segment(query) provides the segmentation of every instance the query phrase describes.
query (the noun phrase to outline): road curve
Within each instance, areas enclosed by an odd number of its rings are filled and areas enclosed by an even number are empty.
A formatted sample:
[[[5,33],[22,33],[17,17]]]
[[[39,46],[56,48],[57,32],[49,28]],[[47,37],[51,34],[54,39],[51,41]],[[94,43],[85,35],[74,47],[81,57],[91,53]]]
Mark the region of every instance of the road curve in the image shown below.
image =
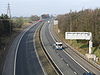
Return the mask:
[[[55,64],[59,69],[62,75],[76,75],[74,70],[72,70],[63,60],[62,62],[63,59],[57,54],[59,53],[55,53],[57,52],[53,49],[52,45],[53,47],[54,41],[51,36],[48,29],[49,24],[47,23],[45,23],[42,28],[41,31],[41,40],[43,45],[50,56]]]
[[[100,75],[100,70],[96,68],[88,62],[81,57],[70,47],[64,42],[63,43],[64,47],[68,47],[64,49],[63,52],[59,51],[59,53],[64,60],[64,61],[70,65],[71,65],[71,67],[79,74],[77,75],[81,75],[81,73],[86,72],[92,72],[96,74],[96,75]],[[52,33],[51,34],[54,40],[55,39],[57,41],[61,41],[53,30],[53,20],[52,22],[49,26],[49,30],[51,31],[48,31]],[[67,60],[67,56],[73,60],[72,63],[68,58]],[[76,67],[74,67],[75,65],[76,62]],[[83,68],[83,72],[82,70]],[[73,62],[74,62],[74,63],[73,64]],[[80,67],[80,68],[79,69],[79,67]],[[80,70],[81,70],[81,71],[80,72]]]
[[[2,75],[44,75],[44,73],[41,67],[35,52],[35,48],[33,47],[36,46],[32,44],[34,44],[34,40],[35,40],[33,36],[34,35],[36,30],[38,27],[38,26],[42,24],[43,23],[39,22],[38,23],[29,28],[24,31],[15,39],[10,48],[6,58],[3,70]],[[16,64],[15,61],[15,57],[16,57]],[[18,49],[16,49],[17,47]],[[17,54],[16,51],[17,50]],[[16,54],[17,56],[15,56]]]
[[[88,72],[91,71],[92,68],[92,72],[96,73],[96,75],[100,75],[100,71],[99,71],[94,68],[93,70],[92,67],[78,56],[74,53],[73,53],[71,50],[69,55],[69,52],[68,52],[70,48],[63,50],[57,50],[53,49],[52,45],[56,42],[54,41],[59,41],[57,36],[55,36],[53,32],[52,23],[48,24],[50,23],[46,23],[43,27],[41,31],[41,37],[43,38],[41,38],[44,45],[49,54],[52,58],[53,60],[59,68],[64,75],[75,75],[73,74],[79,75],[83,75],[84,72]],[[65,44],[64,46],[66,46]]]

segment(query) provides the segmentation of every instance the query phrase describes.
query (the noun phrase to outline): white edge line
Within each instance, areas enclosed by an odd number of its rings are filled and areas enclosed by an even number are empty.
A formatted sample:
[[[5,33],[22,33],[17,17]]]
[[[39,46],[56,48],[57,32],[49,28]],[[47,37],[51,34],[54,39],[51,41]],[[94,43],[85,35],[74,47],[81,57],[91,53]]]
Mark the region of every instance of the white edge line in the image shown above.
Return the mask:
[[[51,65],[53,69],[54,69],[57,74],[58,75],[59,75],[59,74],[51,62],[47,56],[44,51],[43,52],[45,55],[47,59]],[[51,58],[50,57],[50,59],[51,59]]]
[[[41,40],[45,50],[49,56],[50,58],[53,62],[57,68],[58,68],[62,75],[64,75],[62,72],[53,60],[52,58],[46,49],[43,43],[43,41]],[[42,39],[42,37],[40,38]]]
[[[90,72],[86,69],[81,65],[73,58],[65,51],[64,51],[71,59],[81,67],[82,67],[85,71]]]
[[[89,64],[88,65],[89,65],[97,70],[99,70],[96,67],[94,67],[96,65],[96,63],[94,63],[95,65],[93,66],[90,63],[94,64],[91,61],[88,61],[88,60],[84,60],[85,59],[83,55],[79,53],[77,50],[76,51],[79,55],[82,56],[83,58],[80,58]],[[68,44],[65,42],[64,42],[66,46],[69,46],[71,49],[76,50]],[[97,65],[98,68],[98,65]],[[86,58],[87,59],[87,58]],[[89,63],[90,62],[90,63]]]
[[[44,73],[44,75],[47,75],[47,73],[46,73],[40,60],[38,54],[36,50],[35,41],[34,42],[34,46],[36,54],[37,57],[41,67]],[[33,37],[36,37],[36,33],[39,28],[39,26],[35,32]]]
[[[81,65],[71,56],[65,51],[63,50],[69,57],[81,67],[82,67],[85,71],[90,72],[87,70]],[[50,28],[49,31],[54,41],[56,42],[53,36],[50,31]]]
[[[85,71],[89,72],[90,71],[86,70],[86,68],[79,64],[76,60],[72,58],[74,61],[82,67],[83,67]],[[75,49],[64,41],[65,45],[65,46],[69,46],[71,49],[75,50]],[[86,62],[92,67],[98,70],[98,69],[94,67],[90,64],[89,63],[88,61],[84,61]],[[81,54],[77,51],[81,56],[83,55]],[[98,64],[95,63],[97,66],[98,68]],[[84,55],[83,58],[81,58],[83,61]],[[67,53],[66,50],[65,53]],[[69,57],[70,57],[70,56],[69,55]]]
[[[15,75],[16,69],[16,62],[18,49],[20,42],[26,32],[34,25],[38,23],[37,21],[36,23],[31,26],[27,29],[24,30],[22,34],[22,35],[18,41],[17,47],[16,48],[15,55],[14,58],[15,56],[14,61],[14,75]]]

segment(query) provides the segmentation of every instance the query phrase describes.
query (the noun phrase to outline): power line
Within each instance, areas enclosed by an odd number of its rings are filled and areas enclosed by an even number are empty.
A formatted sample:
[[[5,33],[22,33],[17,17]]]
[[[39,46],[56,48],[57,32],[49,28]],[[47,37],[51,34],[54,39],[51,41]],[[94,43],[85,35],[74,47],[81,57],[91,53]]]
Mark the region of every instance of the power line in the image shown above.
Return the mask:
[[[10,4],[8,2],[7,13],[7,14],[10,18],[11,19],[11,15]],[[11,33],[11,27],[12,29],[11,24],[11,20],[10,22],[10,35]]]
[[[11,14],[10,5],[8,2],[7,13],[7,14],[11,19]]]

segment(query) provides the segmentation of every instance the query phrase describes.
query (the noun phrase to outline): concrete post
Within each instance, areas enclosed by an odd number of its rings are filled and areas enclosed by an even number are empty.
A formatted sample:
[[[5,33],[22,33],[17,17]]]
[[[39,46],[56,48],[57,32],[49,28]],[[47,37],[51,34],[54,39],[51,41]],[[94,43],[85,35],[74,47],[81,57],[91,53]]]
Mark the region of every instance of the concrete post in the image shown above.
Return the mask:
[[[91,50],[92,46],[92,41],[90,39],[89,44],[89,54],[93,53],[92,52],[92,48]]]
[[[92,52],[92,44],[93,46],[92,39],[92,34],[89,35],[91,35],[89,43],[89,54],[93,53]]]

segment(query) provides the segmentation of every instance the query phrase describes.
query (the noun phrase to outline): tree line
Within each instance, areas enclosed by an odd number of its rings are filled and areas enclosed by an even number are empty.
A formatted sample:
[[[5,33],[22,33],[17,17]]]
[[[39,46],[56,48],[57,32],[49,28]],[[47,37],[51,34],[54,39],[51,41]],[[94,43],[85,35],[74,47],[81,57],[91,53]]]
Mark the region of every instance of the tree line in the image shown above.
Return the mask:
[[[11,18],[6,14],[1,14],[0,16],[0,49],[3,44],[2,42],[3,40],[2,41],[1,37],[12,35],[11,34],[14,30],[16,28],[20,28],[24,25],[28,23],[33,23],[31,22],[36,21],[40,19],[40,17],[36,15],[33,15],[29,17],[21,17],[23,16],[19,17],[15,17]]]
[[[2,44],[1,40],[1,36],[7,35],[5,36],[7,36],[11,33],[12,29],[12,23],[13,23],[11,19],[5,14],[2,14],[0,17],[0,49]]]
[[[12,29],[17,28],[21,28],[24,23],[24,18],[23,17],[13,18],[12,19],[6,14],[1,14],[0,19],[0,47],[1,49],[4,43],[1,41],[5,41],[1,39],[1,37],[5,37],[11,35],[14,30]]]
[[[10,32],[12,29],[12,27],[10,26],[12,22],[10,18],[5,14],[2,14],[0,17],[0,36],[3,34],[8,34],[6,35],[10,34]]]
[[[58,17],[57,17],[59,24],[58,22],[58,27],[63,35],[64,34],[66,33],[64,32],[92,32],[94,46],[99,46],[100,44],[100,9],[97,8],[97,9],[92,10],[94,9],[88,9],[82,10],[77,12],[77,11],[72,12],[74,11],[72,11],[69,13],[62,15],[58,15]]]

